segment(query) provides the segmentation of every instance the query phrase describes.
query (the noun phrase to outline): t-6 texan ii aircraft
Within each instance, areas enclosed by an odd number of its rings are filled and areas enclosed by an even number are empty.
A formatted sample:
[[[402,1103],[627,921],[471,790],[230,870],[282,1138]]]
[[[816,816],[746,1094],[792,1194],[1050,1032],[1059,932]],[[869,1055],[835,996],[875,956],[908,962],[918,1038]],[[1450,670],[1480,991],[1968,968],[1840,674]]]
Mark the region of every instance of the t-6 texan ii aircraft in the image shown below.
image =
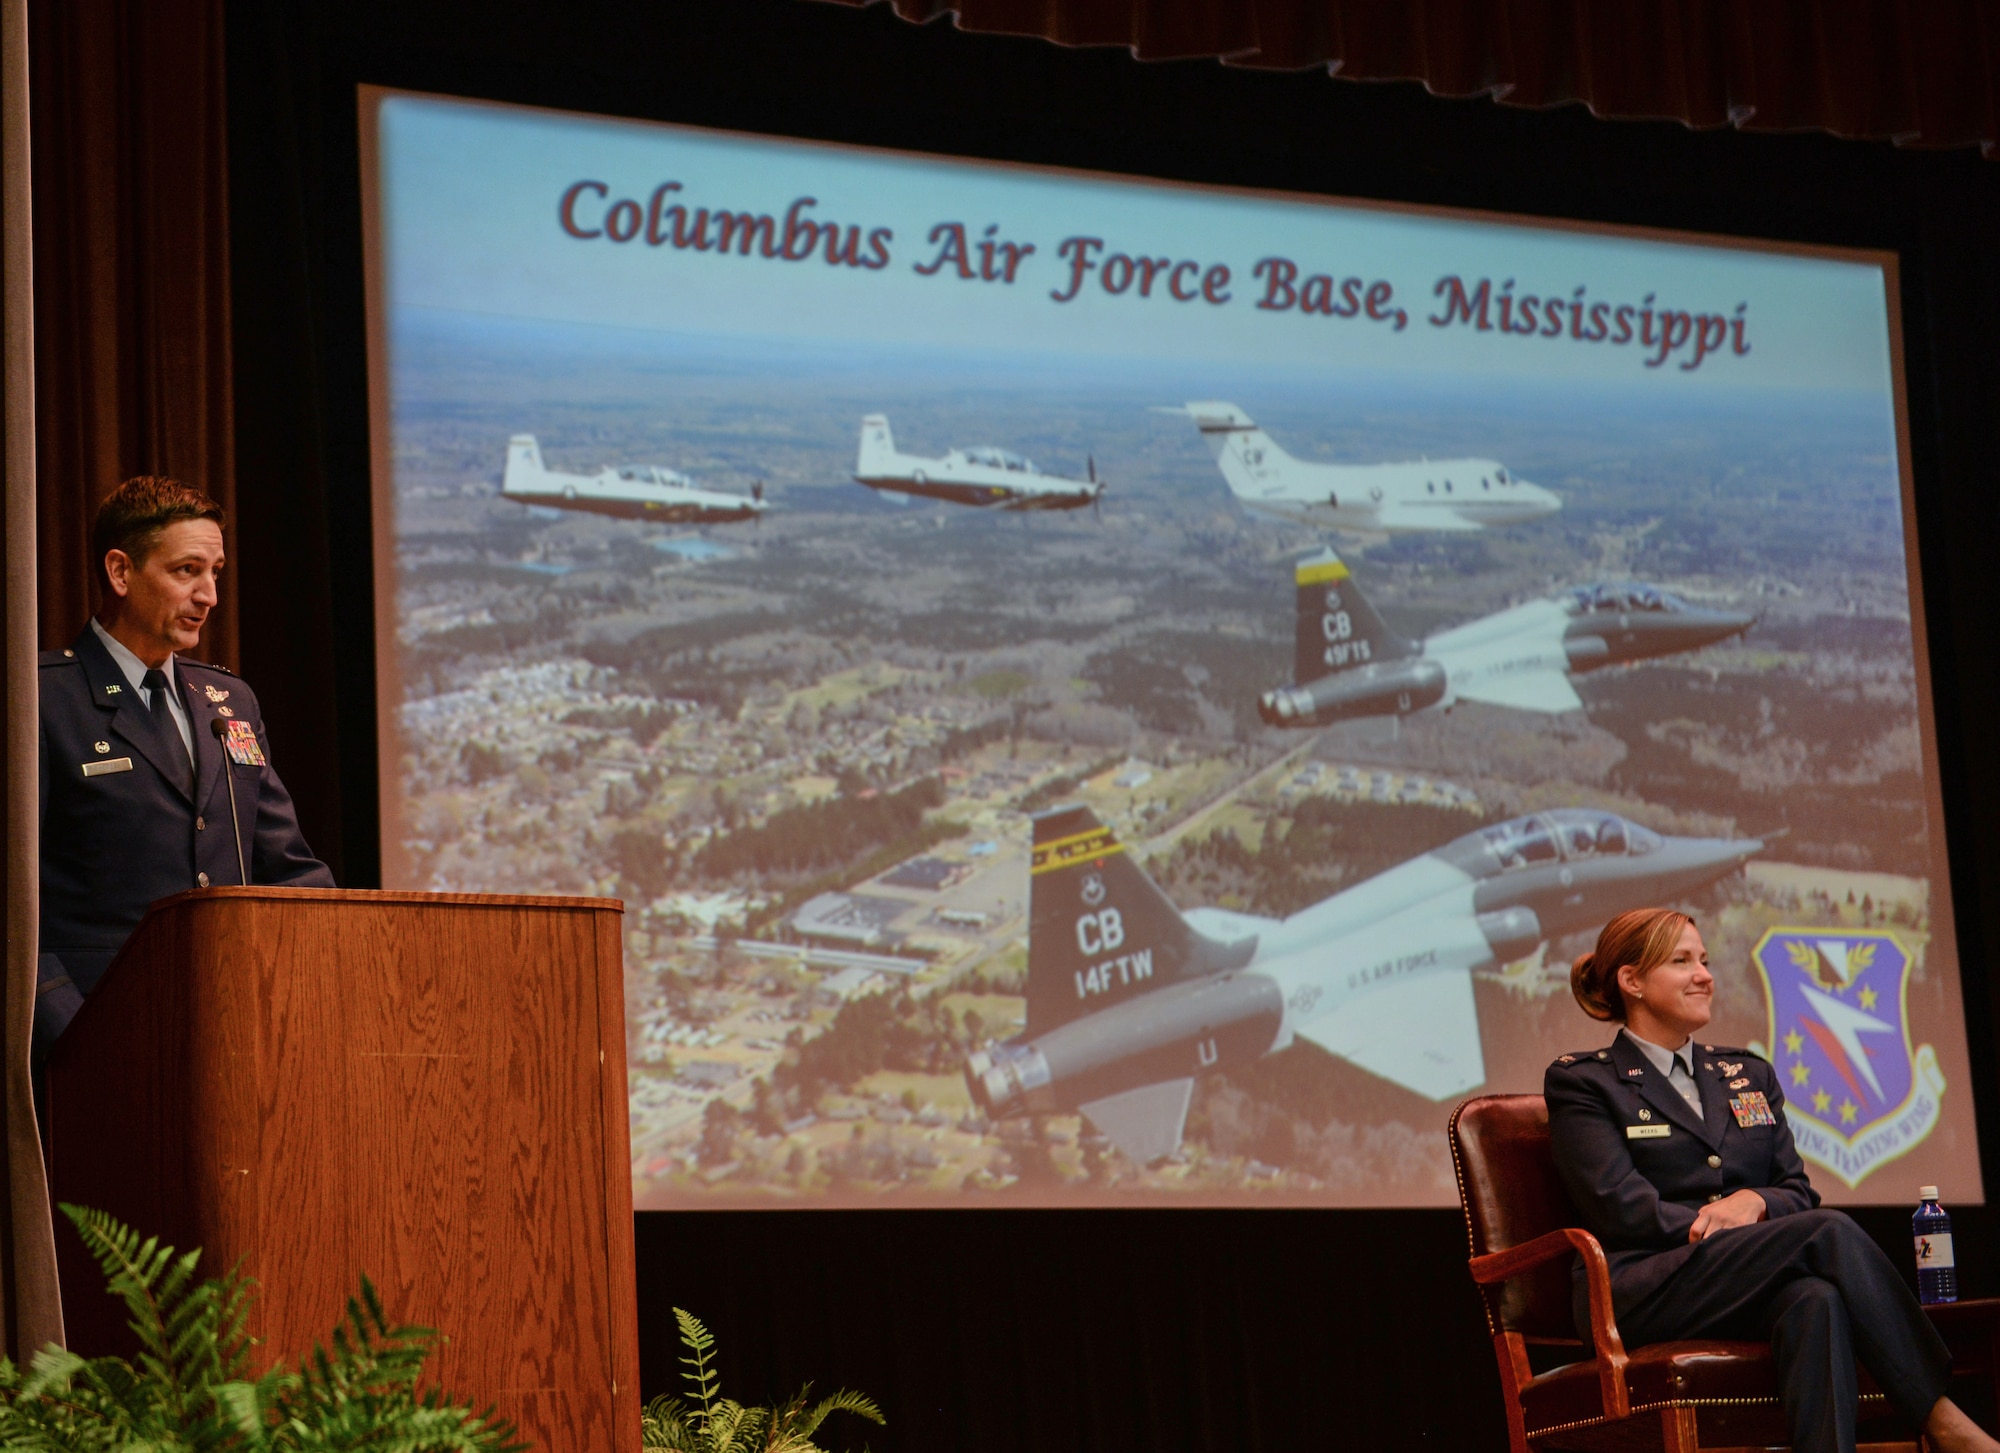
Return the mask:
[[[1386,627],[1337,554],[1330,549],[1301,560],[1296,567],[1297,609],[1294,685],[1264,693],[1258,705],[1262,719],[1274,726],[1303,727],[1362,717],[1404,715],[1472,700],[1537,712],[1556,713],[1582,708],[1567,675],[1697,649],[1746,631],[1756,622],[1749,614],[1696,607],[1655,586],[1634,582],[1581,586],[1557,597],[1528,602],[1412,643]]]
[[[859,483],[892,496],[934,498],[954,503],[1012,511],[1063,510],[1097,506],[1105,489],[1091,457],[1086,479],[1047,474],[1020,455],[989,446],[950,449],[943,457],[929,458],[898,453],[886,415],[872,414],[863,419],[855,477]]]
[[[1668,838],[1605,810],[1557,809],[1481,828],[1280,921],[1208,908],[1180,913],[1090,809],[1072,805],[1037,816],[1033,824],[1026,1024],[1022,1034],[970,1054],[964,1073],[975,1099],[993,1118],[1077,1110],[1134,1163],[1145,1164],[1178,1148],[1196,1076],[1284,1050],[1300,1038],[1436,1101],[1462,1094],[1486,1079],[1471,974],[1525,956],[1547,938],[1595,926],[1633,903],[1668,902],[1729,874],[1764,847],[1762,840]]]
[[[769,509],[760,482],[749,496],[699,488],[685,475],[654,464],[607,467],[593,477],[547,471],[544,467],[536,438],[526,434],[510,437],[502,488],[503,497],[525,505],[585,512],[620,518],[675,524],[729,523],[758,518]]]
[[[1340,465],[1303,462],[1286,453],[1238,407],[1225,401],[1200,401],[1164,411],[1193,417],[1233,493],[1245,508],[1293,522],[1372,535],[1426,531],[1470,532],[1542,518],[1561,509],[1561,498],[1545,488],[1523,481],[1494,460],[1468,458],[1365,465]]]

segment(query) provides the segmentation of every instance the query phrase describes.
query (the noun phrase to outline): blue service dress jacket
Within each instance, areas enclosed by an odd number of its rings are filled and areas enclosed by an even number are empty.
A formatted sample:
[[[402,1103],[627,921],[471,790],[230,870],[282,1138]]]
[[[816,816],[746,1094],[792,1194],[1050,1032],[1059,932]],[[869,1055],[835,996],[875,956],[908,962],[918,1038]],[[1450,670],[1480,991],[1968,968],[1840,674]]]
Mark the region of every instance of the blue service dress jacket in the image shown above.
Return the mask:
[[[179,786],[174,762],[161,756],[182,746],[160,742],[144,704],[93,630],[87,626],[69,648],[40,656],[40,945],[47,984],[50,954],[61,960],[85,994],[154,901],[192,888],[241,883],[225,769],[234,777],[243,856],[254,884],[335,887],[329,868],[314,856],[300,832],[292,801],[274,768],[255,694],[226,668],[176,657],[174,673],[195,741],[192,797]],[[237,749],[252,761],[232,763],[210,724],[247,723],[256,745]]]
[[[1693,1251],[1688,1233],[1700,1207],[1747,1187],[1765,1200],[1767,1217],[1774,1220],[1819,1206],[1786,1120],[1779,1076],[1772,1064],[1747,1050],[1695,1042],[1694,1071],[1704,1111],[1700,1117],[1622,1032],[1608,1048],[1562,1055],[1546,1070],[1544,1088],[1555,1162],[1584,1228],[1597,1237],[1607,1254],[1616,1309],[1634,1305],[1675,1275]],[[1576,1271],[1581,1309],[1582,1269]]]

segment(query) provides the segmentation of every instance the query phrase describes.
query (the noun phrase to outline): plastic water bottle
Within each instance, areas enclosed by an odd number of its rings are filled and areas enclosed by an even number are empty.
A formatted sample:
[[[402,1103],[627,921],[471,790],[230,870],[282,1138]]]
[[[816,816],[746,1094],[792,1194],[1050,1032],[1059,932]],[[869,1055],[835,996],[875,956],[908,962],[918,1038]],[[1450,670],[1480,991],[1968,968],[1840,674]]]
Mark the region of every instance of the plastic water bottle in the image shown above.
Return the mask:
[[[1920,1190],[1920,1204],[1912,1219],[1917,1268],[1919,1301],[1925,1304],[1951,1303],[1958,1299],[1950,1216],[1939,1204],[1939,1192],[1936,1186],[1922,1186]]]

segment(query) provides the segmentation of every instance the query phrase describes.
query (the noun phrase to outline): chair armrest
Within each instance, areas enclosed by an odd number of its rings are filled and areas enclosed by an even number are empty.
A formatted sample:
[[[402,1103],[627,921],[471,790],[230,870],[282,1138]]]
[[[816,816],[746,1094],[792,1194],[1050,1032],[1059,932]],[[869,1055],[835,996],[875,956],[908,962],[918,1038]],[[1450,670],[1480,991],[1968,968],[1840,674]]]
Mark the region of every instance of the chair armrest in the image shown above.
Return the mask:
[[[1471,1258],[1470,1269],[1474,1281],[1483,1286],[1508,1280],[1536,1266],[1573,1252],[1581,1257],[1586,1277],[1591,1332],[1597,1358],[1604,1415],[1609,1419],[1623,1419],[1631,1414],[1625,1372],[1628,1360],[1615,1320],[1607,1260],[1596,1237],[1579,1228],[1561,1228],[1509,1249]]]

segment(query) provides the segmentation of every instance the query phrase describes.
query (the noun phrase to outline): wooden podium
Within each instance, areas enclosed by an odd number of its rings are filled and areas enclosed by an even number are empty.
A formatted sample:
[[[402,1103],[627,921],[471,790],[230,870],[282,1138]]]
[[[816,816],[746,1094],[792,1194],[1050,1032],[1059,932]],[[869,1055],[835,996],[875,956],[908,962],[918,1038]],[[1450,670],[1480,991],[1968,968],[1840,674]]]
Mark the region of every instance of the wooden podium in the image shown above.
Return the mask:
[[[378,1287],[389,1319],[434,1326],[451,1339],[431,1360],[429,1381],[513,1420],[538,1450],[637,1453],[639,1397],[619,902],[605,899],[229,887],[193,891],[155,904],[54,1051],[47,1076],[50,1177],[54,1199],[99,1207],[184,1249],[200,1245],[210,1275],[237,1263],[262,1286],[250,1323],[257,1367],[278,1356],[294,1367],[330,1332],[365,1271]],[[58,1221],[64,1309],[70,1347],[86,1355],[130,1348],[123,1311],[66,1221]]]

